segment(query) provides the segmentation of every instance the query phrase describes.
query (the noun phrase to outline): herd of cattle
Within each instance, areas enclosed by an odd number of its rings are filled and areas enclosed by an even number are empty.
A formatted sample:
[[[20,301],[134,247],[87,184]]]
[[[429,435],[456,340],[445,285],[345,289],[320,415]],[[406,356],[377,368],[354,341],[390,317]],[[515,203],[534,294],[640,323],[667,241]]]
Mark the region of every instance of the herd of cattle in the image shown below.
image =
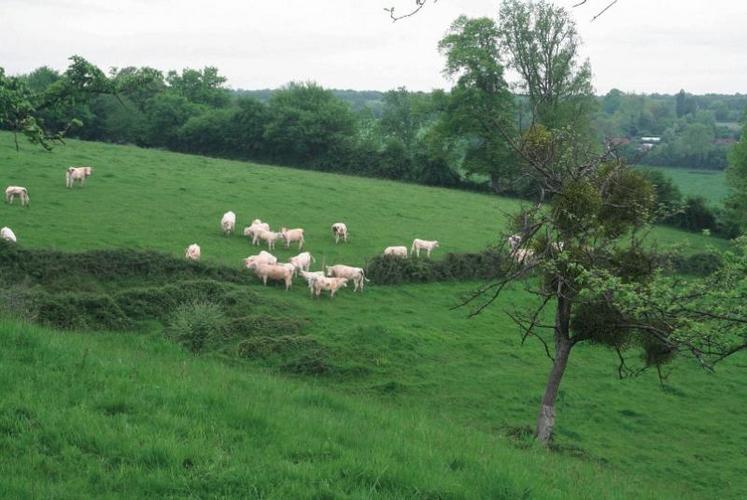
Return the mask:
[[[283,263],[279,263],[277,257],[263,250],[244,259],[244,267],[253,271],[266,286],[268,280],[282,281],[287,291],[292,285],[293,278],[299,275],[307,282],[311,294],[318,297],[322,291],[328,291],[331,298],[341,288],[347,287],[348,282],[353,282],[354,291],[362,291],[367,280],[363,268],[339,264],[324,267],[323,271],[310,271],[311,264],[316,261],[308,251],[302,252]],[[297,243],[299,251],[304,247],[304,230],[301,228],[289,229],[283,226],[279,232],[271,230],[269,224],[256,218],[250,226],[244,228],[243,235],[250,238],[253,245],[266,243],[269,250],[274,250],[277,241],[283,241],[288,249],[292,243]],[[71,189],[77,181],[82,186],[87,178],[93,174],[93,168],[86,166],[68,168],[65,172],[65,186]],[[17,196],[22,206],[29,206],[30,200],[27,187],[18,186],[8,186],[5,191],[5,202],[11,205]],[[439,242],[419,239],[414,239],[409,252],[420,257],[420,251],[426,251],[428,258],[434,249],[439,248]],[[330,226],[335,243],[348,243],[348,228],[344,222],[337,222]],[[234,234],[236,225],[236,213],[229,211],[223,215],[220,223],[221,229],[225,235]],[[406,246],[390,246],[383,251],[384,255],[404,258],[408,258],[408,250]],[[201,259],[201,248],[197,243],[193,243],[185,250],[185,259],[197,261]],[[17,239],[15,233],[8,227],[2,227],[0,231],[0,239],[16,243]]]
[[[363,268],[340,264],[325,267],[320,271],[310,271],[311,264],[316,261],[309,251],[302,252],[283,263],[268,251],[263,250],[244,259],[244,267],[253,271],[264,284],[271,280],[283,282],[286,290],[292,286],[293,278],[299,275],[307,282],[311,294],[318,297],[324,291],[328,291],[331,298],[341,288],[347,287],[349,281],[354,285],[354,292],[363,290],[365,282],[369,281]],[[289,229],[283,226],[279,232],[271,230],[269,224],[259,219],[254,219],[251,224],[243,229],[243,235],[250,238],[253,245],[267,244],[268,250],[274,250],[277,241],[285,242],[285,248],[289,248],[294,243],[298,243],[298,250],[302,249],[305,242],[303,228]],[[419,256],[421,250],[425,250],[430,258],[432,250],[439,247],[438,241],[415,239],[411,247],[411,252]],[[337,222],[331,225],[331,231],[336,244],[348,242],[348,228],[344,222]],[[221,229],[225,235],[234,234],[236,226],[236,215],[232,210],[224,214],[220,222]],[[196,242],[185,249],[185,259],[197,261],[201,259],[201,248]],[[408,258],[407,246],[392,246],[384,249],[384,255]]]

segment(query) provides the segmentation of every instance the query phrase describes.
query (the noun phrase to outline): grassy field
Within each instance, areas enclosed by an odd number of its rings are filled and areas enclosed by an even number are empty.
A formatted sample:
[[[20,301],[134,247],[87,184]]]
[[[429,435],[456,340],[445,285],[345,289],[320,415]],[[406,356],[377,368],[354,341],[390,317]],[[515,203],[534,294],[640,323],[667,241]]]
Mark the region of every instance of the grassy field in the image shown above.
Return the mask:
[[[725,172],[722,170],[704,170],[684,168],[645,166],[642,165],[637,168],[659,171],[672,178],[673,181],[685,196],[699,196],[703,197],[710,202],[715,205],[721,204],[728,195],[728,187],[726,183]]]
[[[62,489],[105,475],[106,491],[126,493],[127,484],[162,485],[164,493],[183,494],[192,483],[175,472],[182,457],[199,451],[205,459],[201,478],[227,481],[225,488],[248,486],[240,471],[257,469],[257,496],[313,495],[315,491],[362,496],[376,492],[391,496],[412,496],[513,497],[529,488],[527,497],[669,496],[651,485],[658,484],[680,496],[739,498],[747,486],[747,435],[741,414],[747,391],[739,381],[747,360],[736,356],[712,376],[683,361],[672,366],[667,388],[662,389],[653,373],[622,382],[616,379],[616,355],[598,347],[576,349],[560,394],[557,444],[560,452],[552,456],[510,448],[526,446],[526,440],[510,438],[532,424],[549,367],[540,345],[523,345],[503,310],[529,300],[518,288],[480,316],[467,321],[465,311],[448,309],[477,283],[440,283],[391,287],[370,287],[363,296],[344,293],[334,300],[311,300],[301,285],[286,293],[277,287],[252,289],[282,302],[286,313],[308,322],[307,332],[328,351],[329,374],[317,377],[288,375],[271,359],[246,363],[188,356],[162,340],[158,324],[140,335],[61,335],[8,323],[4,327],[3,376],[25,381],[1,400],[8,412],[33,396],[36,386],[57,388],[73,409],[55,418],[43,397],[35,399],[33,412],[48,413],[47,434],[96,436],[69,422],[79,412],[90,412],[94,430],[108,421],[96,407],[98,390],[115,402],[137,396],[135,416],[120,411],[103,439],[77,459],[74,450],[40,441],[29,462],[1,461],[0,478],[15,474],[14,491],[47,472],[23,464],[46,458]],[[205,261],[233,266],[254,250],[242,237],[223,237],[218,229],[221,213],[234,209],[242,225],[259,216],[274,226],[305,227],[308,248],[320,261],[359,264],[389,245],[409,243],[413,237],[441,240],[440,252],[478,250],[498,239],[506,214],[520,205],[514,200],[426,187],[74,141],[50,154],[27,147],[17,155],[7,134],[0,134],[0,181],[29,187],[32,207],[0,206],[0,224],[14,228],[21,246],[70,250],[117,247],[156,249],[180,256],[188,243],[199,242]],[[239,379],[244,389],[257,379],[267,386],[265,414],[282,445],[276,449],[266,441],[267,461],[235,448],[230,419],[253,401],[238,398],[228,381]],[[335,436],[347,443],[341,461],[308,460],[297,471],[277,454],[291,452],[290,441],[324,455],[324,440],[313,437],[318,426],[321,436]],[[681,244],[693,250],[726,245],[724,241],[658,227],[651,234],[662,245]],[[64,189],[64,167],[89,163],[96,170],[85,189]],[[445,450],[458,452],[476,467],[452,479],[434,462],[450,455]],[[99,370],[92,379],[62,386],[55,380],[75,380],[74,365],[89,348]],[[334,402],[327,408],[307,412],[291,397],[298,392]],[[328,226],[341,219],[351,228],[351,244],[335,246]],[[571,469],[564,479],[538,478],[532,471],[549,469],[548,459]],[[108,443],[121,450],[123,473],[99,456]],[[142,465],[132,454],[143,453],[133,442],[170,451],[155,453],[152,465]],[[348,467],[355,479],[326,476],[345,468],[344,463],[364,463],[370,451],[373,465],[364,470]],[[504,460],[517,465],[508,480],[496,479]],[[47,353],[29,368],[13,358],[34,360],[37,345]],[[149,421],[148,409],[153,402],[166,415]],[[209,411],[212,405],[231,410],[214,420]],[[180,444],[180,436],[199,436],[193,445]],[[107,367],[123,360],[113,375],[107,376]],[[78,473],[68,470],[78,459],[84,466]],[[26,335],[38,339],[29,347],[22,344]],[[615,481],[622,476],[626,487],[618,491]],[[235,466],[224,477],[221,463]],[[384,477],[392,487],[377,490]],[[294,429],[294,415],[306,419]],[[145,426],[139,435],[131,419]],[[577,490],[562,481],[572,476]],[[147,387],[142,401],[136,388]],[[409,474],[401,463],[415,464]],[[174,400],[160,407],[159,398]],[[280,258],[296,252],[280,250]],[[174,431],[170,418],[180,422]]]

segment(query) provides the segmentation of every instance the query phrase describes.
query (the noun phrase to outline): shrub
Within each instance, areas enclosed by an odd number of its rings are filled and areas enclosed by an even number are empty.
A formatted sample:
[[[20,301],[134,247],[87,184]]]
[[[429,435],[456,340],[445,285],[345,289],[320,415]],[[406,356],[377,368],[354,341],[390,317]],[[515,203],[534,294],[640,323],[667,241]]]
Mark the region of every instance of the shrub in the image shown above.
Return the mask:
[[[388,285],[413,282],[426,282],[454,280],[490,279],[502,275],[506,257],[496,249],[489,249],[479,253],[449,253],[442,261],[435,261],[428,258],[422,258],[412,257],[405,259],[392,256],[376,256],[368,264],[366,271],[367,276],[377,284]]]
[[[78,293],[69,292],[53,294],[42,292],[34,292],[32,299],[36,304],[36,316],[39,322],[60,329],[81,329],[128,330],[134,325],[114,300],[108,294]]]
[[[165,332],[167,336],[177,341],[194,353],[219,345],[225,336],[227,323],[225,315],[218,305],[207,302],[196,301],[179,305],[173,314]]]

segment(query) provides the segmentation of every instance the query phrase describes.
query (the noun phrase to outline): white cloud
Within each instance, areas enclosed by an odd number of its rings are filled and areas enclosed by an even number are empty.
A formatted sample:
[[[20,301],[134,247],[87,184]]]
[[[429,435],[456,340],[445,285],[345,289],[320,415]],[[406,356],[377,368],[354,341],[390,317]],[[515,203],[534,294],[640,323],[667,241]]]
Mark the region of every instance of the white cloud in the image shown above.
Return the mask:
[[[496,17],[500,2],[492,0],[441,0],[408,19],[392,24],[383,8],[395,5],[400,12],[412,6],[412,0],[318,0],[251,1],[213,0],[123,0],[107,3],[91,0],[0,0],[0,62],[9,73],[26,72],[45,64],[62,70],[71,54],[80,54],[102,67],[146,65],[165,70],[216,65],[232,87],[255,88],[275,87],[293,80],[314,80],[329,87],[384,90],[400,86],[423,90],[450,85],[441,75],[443,62],[435,46],[458,14]],[[747,92],[747,58],[740,57],[747,35],[741,25],[747,17],[747,2],[684,0],[622,0],[594,23],[588,20],[608,0],[591,0],[574,11],[584,43],[584,53],[591,59],[597,91],[604,92],[613,87],[644,92],[674,92],[683,87],[692,92]],[[578,0],[557,0],[559,5],[570,6]]]

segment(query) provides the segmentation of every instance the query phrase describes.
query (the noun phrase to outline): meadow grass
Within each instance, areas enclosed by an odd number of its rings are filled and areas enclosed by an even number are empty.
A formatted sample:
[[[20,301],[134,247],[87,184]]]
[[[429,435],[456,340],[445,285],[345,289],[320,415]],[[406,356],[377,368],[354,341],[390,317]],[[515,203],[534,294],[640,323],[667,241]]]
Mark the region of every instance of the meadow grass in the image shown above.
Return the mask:
[[[548,454],[525,440],[521,449],[494,434],[461,427],[428,412],[410,408],[393,409],[371,398],[342,395],[313,384],[284,380],[205,357],[193,357],[159,336],[128,334],[56,332],[0,318],[0,381],[5,389],[0,406],[0,493],[4,498],[205,497],[278,498],[590,498],[655,498],[675,493],[668,486],[632,484],[620,473],[600,465]]]
[[[641,165],[637,167],[646,170],[652,170],[661,172],[671,178],[675,184],[685,196],[699,196],[704,198],[712,205],[721,205],[728,195],[728,187],[724,170],[714,170],[696,169],[680,167],[663,167],[655,166]]]
[[[48,153],[26,147],[17,155],[7,134],[0,134],[0,182],[29,186],[32,203],[29,209],[4,205],[0,209],[0,225],[12,226],[22,246],[68,250],[117,247],[160,250],[180,257],[188,243],[199,242],[206,262],[239,267],[240,259],[257,251],[242,236],[223,237],[218,226],[223,211],[236,211],[240,227],[259,216],[274,226],[305,227],[308,247],[318,262],[360,264],[389,245],[408,244],[414,236],[442,241],[436,258],[448,251],[477,251],[496,241],[505,228],[505,214],[518,209],[520,202],[487,195],[123,147],[73,141]],[[219,381],[227,369],[235,377],[260,377],[282,392],[319,391],[329,398],[342,398],[362,412],[384,412],[381,418],[412,420],[414,414],[439,423],[456,451],[460,441],[527,444],[504,436],[522,435],[532,425],[550,365],[539,344],[522,344],[504,310],[524,306],[532,299],[518,286],[478,317],[466,320],[467,310],[450,308],[480,283],[450,282],[390,287],[370,286],[363,295],[344,292],[334,299],[312,300],[303,285],[284,293],[280,287],[252,285],[252,291],[283,302],[284,313],[307,322],[307,333],[324,347],[330,371],[324,376],[289,375],[274,358],[240,362],[185,356],[158,340],[160,326],[153,326],[153,335],[72,335],[81,351],[90,342],[123,355],[149,359],[167,348],[185,370],[206,369],[200,397],[180,392],[183,406],[208,395],[224,405],[228,396]],[[650,371],[635,379],[617,381],[616,355],[602,348],[588,346],[575,349],[559,396],[556,459],[530,450],[517,469],[517,475],[532,479],[530,497],[588,496],[582,491],[565,490],[523,468],[525,463],[555,460],[602,469],[599,482],[608,482],[606,474],[625,476],[625,491],[641,496],[666,496],[650,485],[664,483],[669,491],[703,497],[739,498],[746,489],[747,437],[742,416],[747,390],[739,381],[745,367],[745,356],[739,355],[710,376],[685,361],[675,363],[664,389]],[[446,452],[416,438],[407,448],[426,449],[431,459],[406,458],[419,464],[404,488],[385,492],[390,496],[414,496],[412,487],[428,497],[425,486],[440,474],[432,461]],[[651,234],[659,245],[680,244],[694,251],[727,245],[720,239],[656,227]],[[297,491],[273,489],[284,477],[301,489],[312,479],[264,462],[255,466],[269,472],[261,492],[290,493]],[[64,189],[64,167],[87,164],[96,170],[84,189]],[[441,491],[440,496],[504,496],[487,489],[468,489],[473,478],[463,477]],[[335,246],[328,226],[341,219],[351,228],[351,243]],[[115,399],[136,390],[124,380],[93,384]],[[169,447],[172,437],[157,438],[169,426],[155,423],[143,443]],[[364,490],[350,488],[346,479],[326,483],[333,492],[366,497]],[[229,443],[230,418],[215,422],[210,430]],[[371,433],[356,445],[359,453],[372,440],[402,440],[401,436]],[[480,462],[485,449],[465,444],[464,455]],[[306,464],[308,474],[339,469],[339,464],[324,465]],[[108,433],[111,442],[129,440],[125,427]],[[59,465],[56,470],[70,481],[88,481]],[[110,481],[111,488],[136,479],[137,471]],[[292,422],[285,414],[276,431],[292,433]],[[382,459],[391,471],[407,476],[406,467]],[[36,332],[57,340],[55,346],[64,350],[68,337]],[[194,446],[221,455],[227,453],[211,444]],[[49,428],[65,429],[67,418],[59,417]],[[333,413],[332,419],[350,423],[347,412]],[[173,469],[158,478],[167,489]],[[44,385],[52,373],[41,371],[37,382]],[[297,251],[281,249],[276,253],[283,259]],[[186,427],[196,417],[192,414],[180,417]],[[604,496],[617,494],[612,482]],[[488,476],[474,486],[496,482]],[[513,498],[525,483],[505,495]],[[69,365],[58,372],[70,378]]]

